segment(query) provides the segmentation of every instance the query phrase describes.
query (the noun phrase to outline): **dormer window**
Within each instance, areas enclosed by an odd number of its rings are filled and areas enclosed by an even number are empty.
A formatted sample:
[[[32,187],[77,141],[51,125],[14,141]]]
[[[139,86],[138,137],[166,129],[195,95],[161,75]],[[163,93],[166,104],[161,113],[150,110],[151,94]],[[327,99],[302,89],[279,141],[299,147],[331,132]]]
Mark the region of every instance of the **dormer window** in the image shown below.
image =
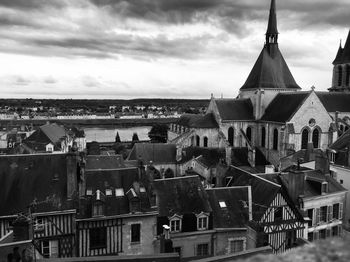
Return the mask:
[[[169,219],[170,223],[170,232],[174,233],[175,232],[181,232],[182,226],[182,216],[176,215],[175,215]]]
[[[206,230],[208,229],[209,219],[209,214],[202,212],[200,214],[196,215],[197,219],[197,230]]]
[[[115,189],[116,198],[117,197],[123,197],[124,195],[124,189],[122,188],[119,188]]]
[[[146,191],[145,187],[140,187],[140,193],[146,193]]]
[[[106,189],[105,193],[107,197],[108,196],[112,196],[112,189]]]
[[[93,192],[91,188],[88,188],[86,191],[86,195],[88,196],[92,196]]]
[[[96,201],[93,206],[93,217],[99,216],[103,216],[104,214],[103,207],[103,203],[100,201]]]
[[[323,194],[327,194],[328,192],[328,182],[322,182],[322,184],[321,191],[322,189],[321,193]]]

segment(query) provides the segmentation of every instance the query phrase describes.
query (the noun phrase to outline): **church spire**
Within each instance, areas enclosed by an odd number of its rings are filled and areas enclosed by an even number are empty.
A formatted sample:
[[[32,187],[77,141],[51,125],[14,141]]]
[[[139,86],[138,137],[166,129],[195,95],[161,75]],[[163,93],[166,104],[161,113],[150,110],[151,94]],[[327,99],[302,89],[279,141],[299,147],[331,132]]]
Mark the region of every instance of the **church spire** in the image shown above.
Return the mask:
[[[276,6],[276,2],[275,0],[271,0],[271,2],[269,18],[268,26],[266,34],[266,44],[277,44],[278,42],[278,34],[277,23]]]

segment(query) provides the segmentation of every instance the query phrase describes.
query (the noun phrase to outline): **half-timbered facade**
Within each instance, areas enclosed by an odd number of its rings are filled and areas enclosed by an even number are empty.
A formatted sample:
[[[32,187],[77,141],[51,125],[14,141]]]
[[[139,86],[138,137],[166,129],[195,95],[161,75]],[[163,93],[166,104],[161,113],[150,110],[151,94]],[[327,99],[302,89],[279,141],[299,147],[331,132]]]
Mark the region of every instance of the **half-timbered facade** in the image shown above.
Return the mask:
[[[299,238],[306,238],[306,226],[303,217],[294,205],[284,187],[281,186],[278,182],[278,175],[276,174],[255,175],[235,167],[231,167],[230,170],[232,178],[228,186],[245,186],[250,185],[252,189],[252,226],[258,233],[258,246],[268,245],[272,248],[274,253],[279,253],[284,252],[289,249],[296,246],[296,240]]]

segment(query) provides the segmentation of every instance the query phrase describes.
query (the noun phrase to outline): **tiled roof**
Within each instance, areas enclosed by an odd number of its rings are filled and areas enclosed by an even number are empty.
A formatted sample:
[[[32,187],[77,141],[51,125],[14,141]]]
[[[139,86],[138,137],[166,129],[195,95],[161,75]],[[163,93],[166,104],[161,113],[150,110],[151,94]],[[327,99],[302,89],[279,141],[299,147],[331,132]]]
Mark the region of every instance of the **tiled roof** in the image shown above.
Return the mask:
[[[246,186],[250,185],[252,189],[252,199],[253,205],[252,203],[253,213],[253,220],[260,221],[261,218],[273,201],[277,194],[281,190],[281,186],[268,180],[256,175],[251,174],[240,170],[235,170],[234,168],[230,170],[232,178],[234,178],[228,186]]]
[[[66,154],[36,154],[34,155],[26,155],[0,156],[0,182],[2,186],[2,190],[0,190],[0,215],[8,215],[28,211],[28,207],[35,199],[37,203],[44,201],[48,201],[37,206],[35,211],[53,211],[67,209],[67,173]]]
[[[248,203],[249,205],[248,187],[231,187],[221,188],[207,189],[206,192],[208,194],[211,207],[213,211],[213,228],[231,228],[244,227],[249,220],[249,212]],[[226,208],[221,208],[219,202],[225,202]]]
[[[309,96],[310,92],[295,92],[291,93],[279,93],[273,100],[269,105],[265,111],[265,113],[261,119],[264,121],[268,121],[284,123],[291,119],[294,114],[302,104],[308,96]]]
[[[173,178],[167,179],[160,179],[154,181],[154,186],[157,197],[159,201],[158,205],[159,215],[169,217],[175,214],[181,215],[194,213],[198,214],[202,212],[210,212],[212,211],[205,191],[202,185],[198,176],[186,176],[184,177]]]
[[[277,44],[273,44],[268,47],[265,45],[245,83],[241,88],[241,90],[262,88],[263,89],[301,89],[294,79],[279,49]]]
[[[330,149],[336,150],[338,151],[343,150],[348,147],[349,147],[350,143],[350,129],[349,129],[341,136],[331,145],[330,144]]]
[[[238,120],[255,120],[255,119],[253,111],[253,107],[250,99],[215,99],[215,102],[218,109],[219,113],[220,116],[223,121]]]
[[[183,163],[188,161],[192,159],[193,157],[198,158],[197,160],[204,165],[209,168],[210,167],[215,166],[219,163],[220,159],[225,159],[225,149],[213,148],[193,147],[187,147],[182,150],[182,157],[180,162]]]
[[[317,95],[328,112],[337,112],[335,111],[344,112],[350,112],[350,93],[336,92],[316,92]]]
[[[153,143],[136,143],[132,149],[128,157],[128,160],[137,160],[141,158],[144,164],[149,164],[150,160],[151,161],[155,164],[170,163],[175,163],[176,161],[176,146],[175,144]]]
[[[218,124],[215,119],[214,115],[211,113],[209,113],[205,115],[191,114],[186,114],[181,116],[177,123],[179,125],[192,128],[218,128]]]
[[[85,169],[87,170],[106,169],[115,169],[125,167],[123,157],[120,155],[88,155],[86,158],[86,165]]]

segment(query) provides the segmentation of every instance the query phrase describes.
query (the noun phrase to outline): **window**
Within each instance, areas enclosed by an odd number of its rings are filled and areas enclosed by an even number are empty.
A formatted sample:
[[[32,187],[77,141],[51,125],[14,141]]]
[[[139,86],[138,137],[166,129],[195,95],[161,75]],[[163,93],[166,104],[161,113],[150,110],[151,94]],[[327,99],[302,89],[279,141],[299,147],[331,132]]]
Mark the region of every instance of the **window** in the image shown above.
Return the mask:
[[[140,191],[141,193],[145,193],[146,191],[145,187],[140,187]]]
[[[230,254],[233,253],[244,251],[244,240],[242,239],[234,239],[232,240],[233,239],[229,240],[229,252]]]
[[[197,229],[200,230],[204,230],[208,229],[208,217],[205,215],[201,215],[197,217]]]
[[[339,66],[338,69],[338,86],[342,86],[343,71],[342,66]]]
[[[344,181],[341,179],[340,180],[340,184],[343,184]]]
[[[339,234],[338,226],[334,226],[336,227],[332,227],[332,236],[338,236]]]
[[[307,149],[309,137],[309,130],[305,128],[302,132],[302,136],[301,149]]]
[[[313,232],[309,232],[311,233],[308,233],[308,241],[312,242],[314,240],[314,236],[313,238],[314,233]]]
[[[251,143],[252,137],[252,128],[250,127],[248,127],[246,131],[246,135],[250,143]]]
[[[58,258],[58,240],[42,240],[40,246],[41,250],[40,251],[44,258]]]
[[[50,242],[47,240],[45,240],[41,242],[41,254],[42,254],[44,258],[50,258]]]
[[[209,255],[209,251],[208,253],[209,250],[208,245],[209,247],[208,243],[204,243],[206,244],[198,244],[197,247],[197,256],[205,256]]]
[[[314,130],[312,134],[312,139],[314,149],[315,148],[319,148],[319,134],[320,136],[319,132],[320,133],[318,129],[317,128],[315,129]]]
[[[328,193],[328,183],[327,182],[323,182],[322,185],[322,192],[320,193],[324,194]]]
[[[314,209],[308,209],[307,211],[308,217],[310,220],[308,222],[308,226],[311,227],[312,227],[314,223],[313,222],[314,216],[313,218]]]
[[[106,189],[105,193],[107,197],[108,196],[111,196],[112,194],[112,190],[110,189]]]
[[[335,204],[333,206],[333,218],[336,219],[342,219],[343,208],[343,204],[339,203]]]
[[[227,207],[225,202],[223,201],[219,201],[219,204],[221,208],[226,208]]]
[[[90,188],[86,190],[86,194],[87,196],[91,196],[93,192],[91,188]]]
[[[200,144],[200,138],[197,134],[196,139],[196,146],[198,146],[199,148]]]
[[[319,239],[325,239],[326,237],[326,229],[323,229],[319,231]]]
[[[205,137],[203,139],[203,145],[204,147],[208,147],[208,139],[209,138]]]
[[[105,248],[107,245],[107,231],[105,227],[100,227],[102,228],[92,228],[89,230],[90,242],[90,249],[94,249]]]
[[[266,135],[266,131],[265,127],[262,127],[261,130],[261,147],[265,147]]]
[[[234,145],[234,131],[233,127],[230,127],[228,130],[228,141],[231,147],[232,146]]]
[[[103,203],[99,201],[97,202],[95,202],[93,206],[93,214],[91,215],[96,216],[102,216],[104,215],[103,208]]]
[[[131,242],[140,242],[141,228],[141,224],[132,224],[131,227]]]
[[[346,86],[348,86],[349,88],[350,84],[350,65],[347,65],[346,68]]]
[[[275,208],[274,209],[274,217],[275,221],[278,221],[283,219],[283,207],[277,207]]]
[[[273,136],[273,150],[278,150],[278,138],[279,140],[278,135],[278,129],[274,129]]]
[[[173,232],[180,232],[181,230],[181,219],[177,218],[173,218],[175,219],[170,220],[170,231]]]
[[[320,209],[320,222],[327,222],[327,206],[322,206]]]

